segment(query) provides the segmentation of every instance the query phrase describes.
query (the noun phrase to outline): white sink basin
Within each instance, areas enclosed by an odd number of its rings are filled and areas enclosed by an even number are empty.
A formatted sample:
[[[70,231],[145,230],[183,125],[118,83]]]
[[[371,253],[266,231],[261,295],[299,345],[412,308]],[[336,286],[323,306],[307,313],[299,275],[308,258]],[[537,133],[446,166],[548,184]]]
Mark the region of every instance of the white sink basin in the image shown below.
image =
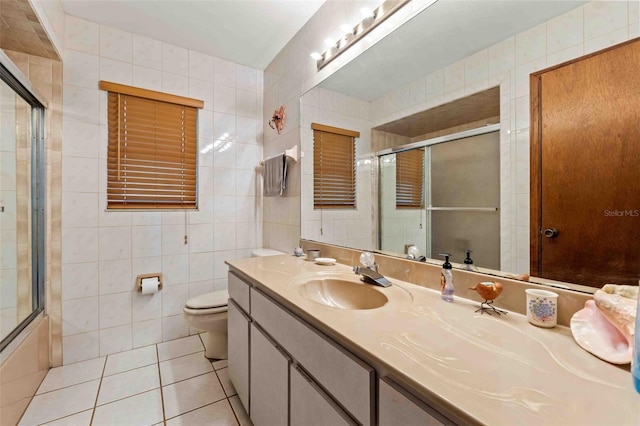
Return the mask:
[[[388,301],[387,297],[370,284],[366,284],[356,280],[347,280],[343,279],[326,277],[324,278],[311,279],[298,286],[298,293],[303,297],[313,302],[331,307],[348,310],[355,310],[374,309],[384,306]]]

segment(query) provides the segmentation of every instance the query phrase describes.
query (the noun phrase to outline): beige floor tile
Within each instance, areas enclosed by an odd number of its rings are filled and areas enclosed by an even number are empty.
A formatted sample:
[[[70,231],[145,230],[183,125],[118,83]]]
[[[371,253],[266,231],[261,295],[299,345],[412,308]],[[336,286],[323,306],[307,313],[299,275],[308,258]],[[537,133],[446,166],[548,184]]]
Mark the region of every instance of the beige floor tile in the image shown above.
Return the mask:
[[[253,426],[253,425],[242,403],[237,395],[230,398],[228,398],[234,411],[241,426]]]
[[[92,381],[67,387],[58,390],[35,396],[28,407],[19,424],[22,425],[37,425],[84,411],[93,407],[97,396],[100,380],[94,380]]]
[[[204,352],[200,352],[193,354],[165,361],[160,363],[160,370],[163,387],[164,386],[183,380],[213,371],[211,364],[204,356]]]
[[[100,388],[97,404],[99,406],[124,398],[158,388],[160,387],[158,368],[155,364],[103,378]]]
[[[148,426],[156,424],[163,420],[162,402],[160,389],[156,389],[151,391],[120,400],[106,405],[100,406],[96,408],[92,425],[95,426],[125,426],[132,425],[140,426],[144,425]]]
[[[69,386],[101,378],[105,363],[105,357],[88,360],[50,369],[38,390],[37,394],[48,392],[63,388]]]
[[[191,336],[157,344],[158,356],[160,362],[170,359],[202,351],[204,350],[204,346],[198,335]]]
[[[225,398],[224,392],[214,372],[202,375],[170,385],[163,387],[163,392],[165,412],[166,419],[168,419],[204,406]]]
[[[226,368],[228,365],[228,360],[220,360],[218,361],[213,361],[212,364],[214,369],[217,370],[224,368]]]
[[[104,373],[105,376],[107,376],[149,365],[157,363],[156,345],[153,345],[111,355],[108,356]]]
[[[92,409],[86,411],[56,420],[52,422],[44,424],[47,426],[90,426],[93,411]]]
[[[224,368],[216,371],[216,372],[224,390],[227,397],[230,397],[237,394],[237,393],[229,377],[228,372],[228,368]]]
[[[183,426],[204,425],[227,426],[237,426],[238,423],[228,400],[224,398],[224,400],[214,403],[171,419],[166,422],[166,426]]]

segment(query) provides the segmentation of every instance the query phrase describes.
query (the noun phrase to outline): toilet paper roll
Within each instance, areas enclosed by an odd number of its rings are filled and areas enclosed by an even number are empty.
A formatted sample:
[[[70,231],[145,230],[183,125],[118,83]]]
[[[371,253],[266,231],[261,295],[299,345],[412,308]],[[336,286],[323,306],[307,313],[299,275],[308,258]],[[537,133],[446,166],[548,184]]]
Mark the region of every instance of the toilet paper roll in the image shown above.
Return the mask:
[[[142,294],[150,294],[155,293],[159,291],[159,281],[157,277],[152,277],[154,278],[144,278],[141,280]]]

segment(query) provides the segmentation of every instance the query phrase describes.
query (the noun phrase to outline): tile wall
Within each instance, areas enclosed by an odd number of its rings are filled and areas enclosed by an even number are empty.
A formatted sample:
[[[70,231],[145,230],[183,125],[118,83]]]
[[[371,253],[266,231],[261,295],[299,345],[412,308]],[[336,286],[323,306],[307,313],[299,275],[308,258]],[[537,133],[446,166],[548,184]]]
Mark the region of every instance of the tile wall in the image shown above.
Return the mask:
[[[62,279],[64,364],[186,336],[191,332],[181,312],[188,297],[227,287],[225,259],[248,256],[250,249],[262,244],[260,179],[255,169],[262,157],[262,72],[197,52],[66,15],[64,42],[64,100],[62,190]],[[97,89],[99,79],[204,100],[204,108],[199,111],[199,211],[139,212],[106,211],[106,93]],[[141,295],[133,290],[136,275],[163,272],[165,289],[154,295]]]
[[[371,166],[371,140],[370,103],[339,93],[316,87],[304,95],[301,99],[302,116],[301,121],[302,146],[305,156],[301,161],[302,173],[301,191],[302,215],[302,238],[351,247],[366,249],[375,245],[372,224],[372,204],[373,196]],[[360,137],[356,139],[356,210],[314,209],[313,186],[313,133],[311,122],[360,132]]]

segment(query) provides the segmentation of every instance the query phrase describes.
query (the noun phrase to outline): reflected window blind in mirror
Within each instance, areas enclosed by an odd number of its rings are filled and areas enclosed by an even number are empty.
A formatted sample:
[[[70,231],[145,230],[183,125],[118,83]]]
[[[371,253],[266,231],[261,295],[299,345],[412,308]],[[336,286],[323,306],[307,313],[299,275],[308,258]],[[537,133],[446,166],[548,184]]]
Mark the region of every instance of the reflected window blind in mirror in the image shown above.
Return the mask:
[[[202,101],[165,94],[101,81],[100,88],[108,91],[107,209],[197,209],[197,109],[203,107]]]
[[[313,123],[311,126],[314,132],[314,209],[356,209],[355,142],[355,138],[360,136],[359,132]]]
[[[396,208],[401,209],[420,209],[424,207],[424,148],[411,150],[397,153],[395,157],[396,165]]]

